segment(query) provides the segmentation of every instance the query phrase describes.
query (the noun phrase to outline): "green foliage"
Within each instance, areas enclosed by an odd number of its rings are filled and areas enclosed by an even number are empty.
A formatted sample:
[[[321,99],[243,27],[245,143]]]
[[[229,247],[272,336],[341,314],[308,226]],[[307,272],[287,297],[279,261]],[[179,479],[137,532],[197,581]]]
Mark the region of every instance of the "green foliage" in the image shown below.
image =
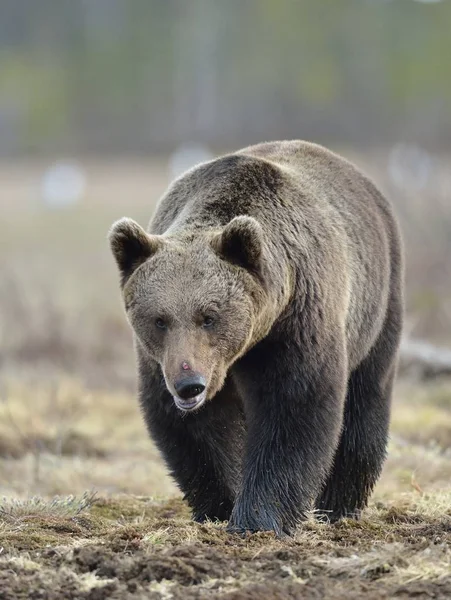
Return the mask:
[[[358,136],[392,132],[394,126],[416,128],[418,116],[432,120],[435,127],[451,127],[451,80],[449,74],[451,3],[385,2],[353,0],[334,1],[252,0],[241,1],[197,0],[187,3],[180,0],[89,3],[76,0],[59,4],[43,2],[40,10],[20,11],[15,3],[6,3],[2,19],[16,18],[25,33],[11,45],[0,32],[0,84],[6,105],[13,105],[23,121],[21,145],[71,143],[85,147],[117,143],[122,148],[136,148],[141,144],[167,144],[187,136],[208,138],[214,141],[259,133],[258,139],[292,126],[308,130],[311,121],[314,134],[336,130],[345,140],[354,123],[359,123]]]

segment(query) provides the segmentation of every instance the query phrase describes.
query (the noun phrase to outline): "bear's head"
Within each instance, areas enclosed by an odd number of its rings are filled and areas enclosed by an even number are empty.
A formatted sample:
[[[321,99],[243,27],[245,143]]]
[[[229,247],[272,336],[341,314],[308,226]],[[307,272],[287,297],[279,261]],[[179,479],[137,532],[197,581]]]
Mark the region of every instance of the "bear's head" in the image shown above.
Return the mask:
[[[267,306],[264,260],[265,247],[263,230],[257,220],[248,216],[237,216],[222,229],[179,232],[173,235],[152,235],[147,233],[134,221],[124,218],[114,224],[109,235],[111,248],[120,272],[122,293],[129,322],[144,353],[160,364],[166,384],[178,408],[185,411],[197,409],[222,388],[229,368],[241,356],[262,336],[262,328],[267,328]]]

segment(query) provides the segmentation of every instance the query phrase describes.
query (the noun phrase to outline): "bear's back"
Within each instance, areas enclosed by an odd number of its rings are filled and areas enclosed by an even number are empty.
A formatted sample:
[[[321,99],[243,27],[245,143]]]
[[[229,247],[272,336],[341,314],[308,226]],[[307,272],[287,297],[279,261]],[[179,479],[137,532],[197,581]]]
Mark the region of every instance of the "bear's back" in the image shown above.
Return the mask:
[[[396,288],[398,295],[403,276],[403,261],[400,232],[389,202],[370,179],[351,163],[342,157],[316,144],[295,140],[291,141],[265,143],[243,149],[239,153],[268,161],[286,171],[294,182],[295,196],[297,191],[301,199],[297,208],[300,212],[304,211],[306,197],[310,200],[309,205],[314,207],[308,226],[313,232],[313,237],[319,239],[325,229],[338,228],[346,249],[346,268],[348,277],[349,299],[347,326],[347,334],[350,347],[360,349],[355,356],[350,356],[351,363],[357,362],[373,342],[382,325],[382,319],[391,294]],[[336,269],[340,271],[340,261],[329,237],[331,249],[329,259]]]
[[[375,219],[374,212],[381,214],[384,220],[393,221],[393,217],[388,203],[372,182],[347,160],[319,145],[298,140],[261,143],[196,166],[174,181],[160,201],[150,225],[150,232],[160,234],[186,226],[206,227],[223,226],[237,215],[258,213],[276,211],[280,216],[288,205],[300,211],[308,204],[315,203],[319,210],[332,206],[347,221]]]

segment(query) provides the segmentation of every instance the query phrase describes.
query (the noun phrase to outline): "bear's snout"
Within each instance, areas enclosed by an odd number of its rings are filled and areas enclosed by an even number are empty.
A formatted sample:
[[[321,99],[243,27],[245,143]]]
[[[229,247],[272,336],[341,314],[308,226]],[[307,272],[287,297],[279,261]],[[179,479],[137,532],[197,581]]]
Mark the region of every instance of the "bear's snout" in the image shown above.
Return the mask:
[[[176,396],[174,396],[174,401],[177,407],[182,410],[187,411],[200,407],[206,399],[206,381],[204,377],[198,374],[193,374],[176,381],[174,385]]]
[[[204,391],[206,386],[206,382],[204,378],[200,375],[194,375],[178,380],[175,384],[175,389],[177,394],[180,398],[184,400],[188,400],[193,398],[199,395]]]

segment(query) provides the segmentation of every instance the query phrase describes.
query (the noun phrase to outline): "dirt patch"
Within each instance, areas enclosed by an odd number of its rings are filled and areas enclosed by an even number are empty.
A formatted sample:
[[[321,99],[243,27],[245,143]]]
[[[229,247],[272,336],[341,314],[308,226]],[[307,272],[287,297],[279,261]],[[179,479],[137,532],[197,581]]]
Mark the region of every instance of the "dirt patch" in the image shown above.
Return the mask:
[[[417,503],[412,500],[396,506],[379,505],[372,507],[360,522],[346,521],[333,525],[321,524],[312,520],[301,526],[294,537],[280,540],[268,532],[242,537],[227,534],[224,525],[211,523],[201,525],[190,522],[187,508],[180,500],[160,501],[148,498],[132,498],[102,499],[79,506],[73,499],[68,503],[60,502],[55,505],[57,514],[44,510],[41,503],[36,515],[28,504],[4,512],[0,522],[3,551],[0,557],[0,585],[2,600],[25,598],[53,600],[74,599],[91,600],[140,598],[185,600],[209,598],[240,599],[265,599],[332,598],[337,599],[370,598],[451,598],[451,517],[442,510],[437,498],[432,496]]]
[[[92,600],[131,598],[167,598],[182,599],[211,598],[238,599],[357,598],[446,598],[451,596],[451,577],[436,579],[423,579],[401,583],[397,582],[392,571],[394,565],[386,564],[377,569],[354,569],[344,563],[341,569],[333,561],[318,565],[316,559],[297,558],[295,553],[287,556],[269,552],[255,560],[237,555],[232,558],[220,552],[201,545],[181,546],[171,550],[161,549],[150,553],[140,550],[124,553],[115,553],[104,546],[95,546],[78,548],[62,557],[58,552],[53,554],[53,566],[47,553],[46,567],[38,565],[38,557],[33,557],[36,562],[26,566],[13,566],[0,574],[1,597],[7,600],[21,598],[45,598],[49,600],[84,598]]]

